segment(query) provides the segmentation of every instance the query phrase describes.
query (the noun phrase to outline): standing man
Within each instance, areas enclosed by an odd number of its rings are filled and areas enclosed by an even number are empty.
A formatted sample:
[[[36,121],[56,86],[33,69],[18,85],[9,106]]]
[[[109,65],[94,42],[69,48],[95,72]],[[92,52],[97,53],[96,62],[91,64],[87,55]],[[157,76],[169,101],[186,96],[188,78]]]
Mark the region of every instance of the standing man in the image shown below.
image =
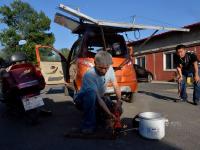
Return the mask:
[[[108,117],[115,118],[114,114],[113,114],[109,108],[109,100],[104,97],[105,92],[107,83],[111,82],[114,88],[117,98],[117,102],[116,104],[119,108],[121,104],[120,99],[121,101],[121,92],[119,88],[118,84],[116,80],[114,71],[111,65],[112,65],[112,57],[108,52],[104,51],[100,51],[95,55],[94,62],[95,66],[86,72],[84,76],[82,81],[82,85],[80,91],[75,95],[74,100],[75,104],[84,112],[83,121],[81,125],[81,132],[85,134],[92,134],[97,126],[97,120],[96,115],[97,117],[96,111],[99,107],[106,113]]]
[[[175,62],[177,66],[178,81],[180,88],[179,86],[180,93],[180,97],[182,101],[187,101],[186,85],[186,81],[187,77],[192,75],[194,80],[194,88],[193,97],[193,101],[195,105],[198,105],[200,101],[200,80],[198,68],[198,60],[196,55],[192,53],[186,53],[185,46],[183,45],[179,45],[176,47],[176,51],[177,57],[175,57]]]

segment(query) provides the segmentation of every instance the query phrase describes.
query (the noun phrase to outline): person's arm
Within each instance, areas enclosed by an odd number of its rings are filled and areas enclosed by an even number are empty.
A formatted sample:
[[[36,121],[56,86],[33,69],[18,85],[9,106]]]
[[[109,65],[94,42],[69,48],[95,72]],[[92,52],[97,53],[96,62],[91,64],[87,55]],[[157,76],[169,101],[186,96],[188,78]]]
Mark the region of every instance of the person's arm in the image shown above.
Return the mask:
[[[193,64],[194,66],[194,78],[195,82],[200,82],[199,73],[198,75],[199,70],[198,69],[198,64],[196,60]]]
[[[97,101],[102,109],[107,113],[110,117],[115,118],[114,114],[111,113],[104,101],[101,97],[98,91],[98,89],[96,85],[96,84],[93,79],[94,79],[92,75],[91,74],[91,73],[86,72],[83,78],[82,85],[82,87],[86,87],[86,88],[88,87],[94,89],[94,90],[96,93],[97,97]]]
[[[121,104],[121,100],[120,102],[121,98],[121,91],[119,86],[116,80],[113,82],[113,88],[114,86],[115,93],[117,97],[117,104]]]
[[[121,104],[121,90],[117,82],[117,80],[115,76],[115,71],[114,73],[113,67],[110,67],[109,71],[110,75],[110,80],[112,84],[112,85],[114,88],[115,93],[117,97],[117,106],[120,106]]]
[[[98,92],[97,93],[97,99],[100,106],[100,108],[101,106],[103,110],[111,117],[115,119],[115,115],[112,113],[111,113],[109,109],[102,98],[100,96]]]
[[[177,70],[178,78],[177,76],[178,80],[179,84],[181,81],[182,79],[183,81],[182,70],[181,71],[182,66],[180,65],[177,66]]]

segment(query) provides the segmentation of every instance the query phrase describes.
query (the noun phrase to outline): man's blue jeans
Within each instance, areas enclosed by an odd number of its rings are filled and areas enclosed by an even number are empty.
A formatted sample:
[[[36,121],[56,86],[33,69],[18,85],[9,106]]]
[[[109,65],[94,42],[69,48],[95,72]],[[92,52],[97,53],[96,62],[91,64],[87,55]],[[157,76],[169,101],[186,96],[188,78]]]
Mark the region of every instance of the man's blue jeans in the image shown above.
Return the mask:
[[[199,104],[200,102],[200,80],[198,83],[194,83],[194,87],[193,98],[193,102],[197,104]]]
[[[100,106],[97,101],[97,95],[95,90],[91,89],[87,89],[86,91],[82,92],[80,92],[74,96],[74,101],[76,105],[79,110],[83,111],[84,115],[83,117],[83,121],[81,125],[81,129],[90,129],[94,130],[97,126],[97,122],[100,125],[105,125],[105,119],[109,117],[108,116],[106,112]],[[111,111],[112,113],[114,104],[113,102],[110,98],[109,96],[103,96],[102,98],[110,111]]]
[[[180,97],[184,100],[188,99],[187,98],[186,87],[186,80],[189,75],[190,74],[183,74],[183,79],[180,84],[181,91],[180,92]],[[200,101],[200,83],[198,82],[199,83],[194,82],[193,85],[194,85],[193,98],[193,102],[195,103],[199,103]]]
[[[78,108],[83,111],[84,115],[83,113],[83,121],[81,125],[81,129],[90,129],[94,130],[96,126],[96,108],[97,96],[95,91],[91,89],[86,90],[88,91],[78,93],[75,97],[74,100],[75,103]]]

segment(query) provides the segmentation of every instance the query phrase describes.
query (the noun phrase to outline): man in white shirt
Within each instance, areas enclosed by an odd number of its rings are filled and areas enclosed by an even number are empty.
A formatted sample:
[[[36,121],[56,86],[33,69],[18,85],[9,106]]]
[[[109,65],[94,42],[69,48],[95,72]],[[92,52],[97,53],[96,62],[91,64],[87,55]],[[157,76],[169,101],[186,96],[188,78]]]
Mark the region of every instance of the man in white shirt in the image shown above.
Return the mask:
[[[112,67],[112,57],[108,52],[104,51],[100,51],[95,55],[95,59],[94,60],[95,66],[86,72],[83,78],[82,85],[80,90],[77,95],[75,95],[74,101],[77,106],[83,110],[84,114],[83,122],[82,123],[81,128],[81,132],[84,133],[93,133],[97,125],[96,122],[96,115],[97,106],[99,106],[106,112],[109,117],[115,118],[114,114],[110,111],[104,100],[104,96],[106,88],[107,83],[111,82],[115,90],[115,91],[117,98],[117,102],[116,104],[119,108],[121,104],[120,99],[121,101],[121,92],[118,85],[113,68]]]

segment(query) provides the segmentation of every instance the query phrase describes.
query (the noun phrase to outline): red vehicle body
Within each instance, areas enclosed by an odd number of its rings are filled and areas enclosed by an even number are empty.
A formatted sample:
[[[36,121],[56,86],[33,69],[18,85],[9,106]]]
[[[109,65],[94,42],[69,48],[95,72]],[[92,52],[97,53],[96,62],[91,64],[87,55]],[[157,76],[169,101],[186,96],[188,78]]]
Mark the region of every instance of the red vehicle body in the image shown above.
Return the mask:
[[[4,101],[10,110],[13,111],[28,114],[35,112],[34,110],[39,107],[43,105],[44,105],[42,97],[40,96],[40,92],[45,86],[45,82],[43,77],[39,69],[36,68],[33,64],[25,62],[22,63],[16,64],[15,64],[6,69],[2,74],[2,94],[3,92]],[[35,121],[36,117],[35,115],[34,118],[29,118],[33,121]]]

